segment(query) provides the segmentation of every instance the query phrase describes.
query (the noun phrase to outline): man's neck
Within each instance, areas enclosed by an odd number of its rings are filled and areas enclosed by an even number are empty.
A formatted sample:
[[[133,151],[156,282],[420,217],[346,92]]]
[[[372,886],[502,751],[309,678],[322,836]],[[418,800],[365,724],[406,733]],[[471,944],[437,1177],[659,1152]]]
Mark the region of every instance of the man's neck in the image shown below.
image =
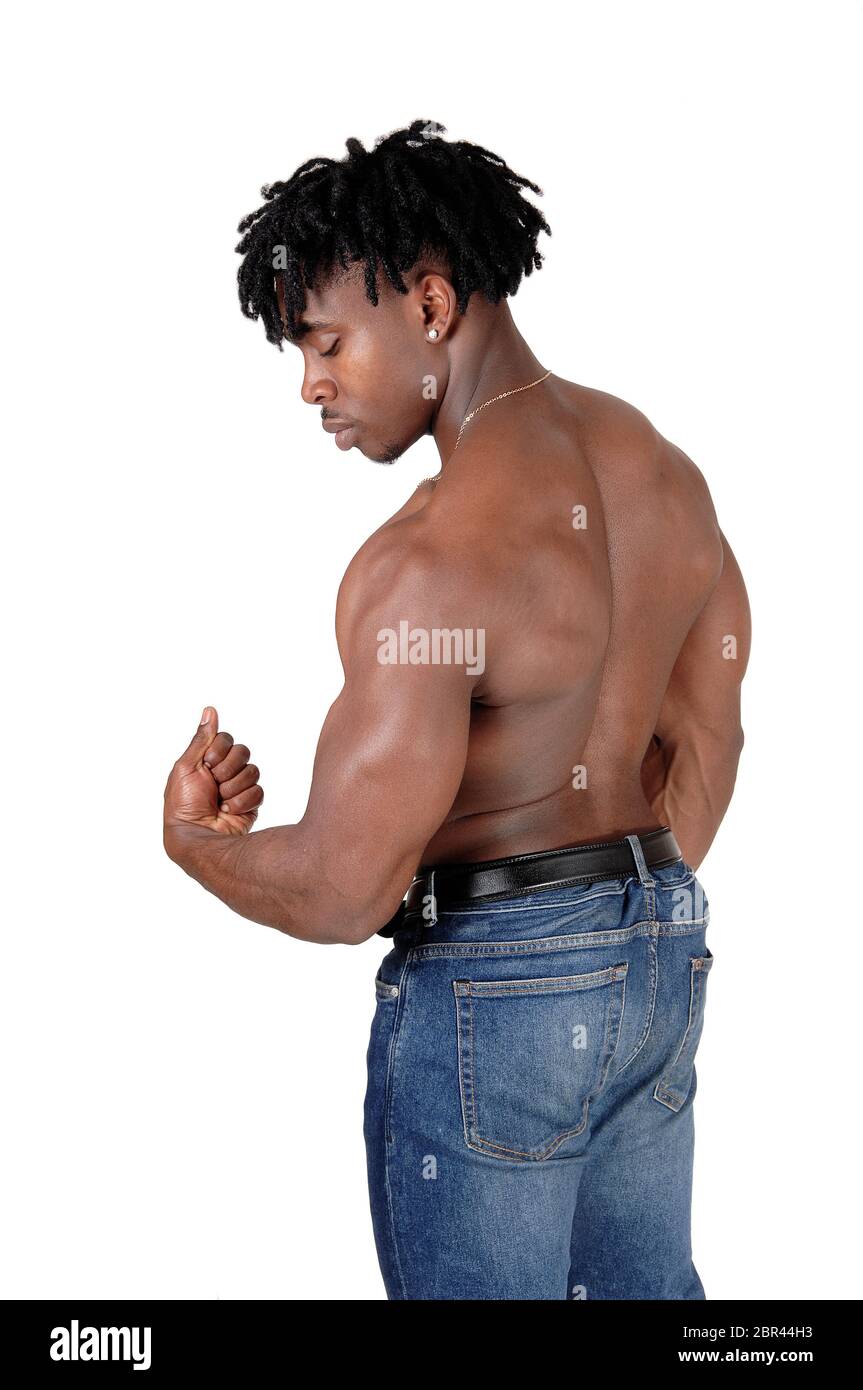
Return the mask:
[[[452,454],[465,416],[501,393],[526,385],[543,375],[544,369],[518,330],[506,299],[494,306],[477,293],[471,299],[467,314],[460,322],[449,352],[449,373],[445,390],[434,419],[432,433],[442,461],[441,473]],[[466,434],[471,428],[472,422],[466,426]]]

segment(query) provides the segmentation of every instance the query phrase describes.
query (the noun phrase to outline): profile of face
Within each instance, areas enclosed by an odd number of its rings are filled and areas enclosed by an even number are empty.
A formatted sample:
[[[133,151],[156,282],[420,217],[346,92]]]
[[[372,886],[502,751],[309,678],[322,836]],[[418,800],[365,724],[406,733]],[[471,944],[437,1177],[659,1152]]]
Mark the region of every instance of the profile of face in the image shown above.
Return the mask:
[[[378,305],[373,305],[366,295],[362,266],[354,265],[308,290],[298,336],[285,338],[302,353],[304,367],[301,398],[320,410],[323,427],[334,435],[337,446],[345,451],[356,446],[367,459],[390,464],[432,429],[437,402],[446,387],[447,355],[442,349],[445,328],[455,313],[455,295],[451,284],[439,273],[425,273],[415,280],[405,275],[408,294],[396,292],[384,275],[378,278]],[[282,322],[286,322],[281,276],[275,277]],[[427,335],[432,325],[439,331],[434,342]]]

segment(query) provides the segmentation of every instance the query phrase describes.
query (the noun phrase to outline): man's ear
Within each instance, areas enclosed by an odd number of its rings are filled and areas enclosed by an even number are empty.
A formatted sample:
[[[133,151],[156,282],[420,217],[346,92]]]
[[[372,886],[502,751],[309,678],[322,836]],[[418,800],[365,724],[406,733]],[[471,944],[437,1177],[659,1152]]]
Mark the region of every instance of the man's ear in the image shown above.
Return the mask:
[[[429,271],[419,277],[415,286],[418,307],[423,333],[427,335],[430,329],[437,330],[437,337],[435,341],[440,342],[446,335],[455,316],[457,298],[451,282],[441,273],[436,271]]]

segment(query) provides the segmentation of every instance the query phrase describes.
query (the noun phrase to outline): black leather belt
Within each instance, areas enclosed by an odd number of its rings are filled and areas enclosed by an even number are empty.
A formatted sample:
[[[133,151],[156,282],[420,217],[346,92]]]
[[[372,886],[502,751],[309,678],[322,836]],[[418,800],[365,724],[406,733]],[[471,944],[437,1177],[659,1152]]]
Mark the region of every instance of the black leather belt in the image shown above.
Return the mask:
[[[377,934],[391,937],[410,913],[419,914],[428,921],[449,905],[491,900],[527,894],[541,889],[626,876],[637,870],[632,848],[626,838],[470,864],[456,863],[421,867],[395,914]],[[665,827],[638,836],[647,867],[662,867],[681,860],[682,854],[671,830]]]

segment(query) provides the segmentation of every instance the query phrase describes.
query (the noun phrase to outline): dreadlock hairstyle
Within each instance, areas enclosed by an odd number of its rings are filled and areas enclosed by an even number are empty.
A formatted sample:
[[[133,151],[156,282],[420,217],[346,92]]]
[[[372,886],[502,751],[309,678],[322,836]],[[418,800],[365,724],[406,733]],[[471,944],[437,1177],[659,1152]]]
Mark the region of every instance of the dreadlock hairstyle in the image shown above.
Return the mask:
[[[237,274],[242,314],[251,319],[263,318],[267,340],[282,349],[283,336],[295,336],[305,304],[305,290],[314,288],[320,275],[363,261],[366,295],[376,307],[378,263],[397,292],[409,292],[400,274],[428,252],[441,254],[448,264],[459,313],[465,313],[470,295],[478,289],[493,303],[516,292],[522,277],[541,267],[543,258],[536,245],[540,230],[552,235],[540,211],[522,196],[523,187],[541,195],[539,186],[513,172],[500,157],[472,143],[443,141],[444,125],[416,119],[410,126],[379,138],[370,152],[354,137],[346,140],[347,155],[338,161],[324,157],[312,158],[298,168],[289,179],[262,186],[263,205],[240,222],[237,230],[244,235],[235,249],[244,257]],[[282,273],[287,333],[280,314],[275,283],[275,272]]]

